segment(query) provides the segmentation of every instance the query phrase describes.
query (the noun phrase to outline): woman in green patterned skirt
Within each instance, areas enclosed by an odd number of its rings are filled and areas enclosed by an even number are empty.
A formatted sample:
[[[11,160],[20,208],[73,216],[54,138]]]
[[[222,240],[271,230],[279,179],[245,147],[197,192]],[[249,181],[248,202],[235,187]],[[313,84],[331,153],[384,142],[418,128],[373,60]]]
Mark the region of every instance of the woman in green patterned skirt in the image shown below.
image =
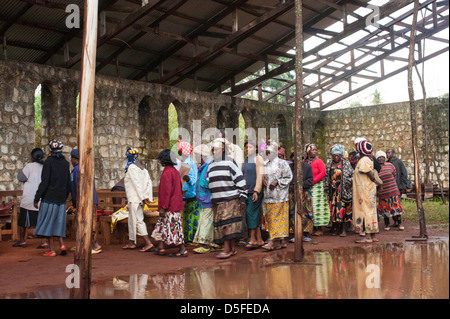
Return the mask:
[[[323,226],[328,225],[330,217],[330,213],[328,201],[324,187],[324,183],[323,180],[325,176],[326,172],[326,168],[324,163],[321,159],[317,157],[318,150],[316,145],[311,143],[306,145],[305,150],[305,162],[311,165],[313,172],[313,178],[314,176],[313,184],[311,191],[313,202],[313,211],[314,227],[316,227],[316,231],[312,235],[319,236],[323,235]]]

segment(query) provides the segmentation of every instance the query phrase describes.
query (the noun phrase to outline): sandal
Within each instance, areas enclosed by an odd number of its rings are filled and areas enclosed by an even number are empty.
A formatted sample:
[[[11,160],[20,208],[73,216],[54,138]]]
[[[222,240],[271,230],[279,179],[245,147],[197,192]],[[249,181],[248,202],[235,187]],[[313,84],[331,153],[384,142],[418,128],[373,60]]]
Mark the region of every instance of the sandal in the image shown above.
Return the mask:
[[[55,257],[56,255],[55,251],[48,251],[50,252],[46,252],[41,255],[41,256],[48,257]]]
[[[373,240],[369,240],[365,238],[364,239],[360,239],[355,241],[355,243],[361,244],[368,243],[373,243]]]
[[[137,246],[135,245],[131,245],[127,244],[123,247],[122,248],[122,249],[129,250],[133,250],[137,248]]]
[[[226,259],[230,258],[233,254],[234,253],[230,251],[230,252],[227,253],[223,252],[222,252],[217,255],[216,254],[216,258],[222,259]]]
[[[192,250],[196,253],[203,254],[208,253],[212,251],[210,248],[199,247]]]
[[[176,253],[173,253],[169,256],[172,257],[178,258],[181,257],[188,257],[188,252],[185,248],[183,251],[180,251]]]
[[[275,248],[273,245],[267,244],[261,247],[267,251],[271,251],[276,249]]]
[[[139,252],[155,252],[156,250],[156,249],[153,245],[149,248],[145,249],[140,249]]]
[[[65,246],[64,245],[60,247],[61,250],[60,255],[63,256],[67,255],[67,250]]]
[[[48,244],[40,244],[40,245],[35,248],[38,249],[48,249],[49,245],[48,247]]]
[[[16,243],[11,246],[14,247],[19,247],[26,248],[27,246],[25,242],[21,243],[20,242],[16,242]]]
[[[246,248],[250,250],[252,250],[260,247],[259,245],[255,244],[251,243],[253,242],[248,242],[247,246],[246,244],[245,247]]]
[[[164,256],[165,254],[165,249],[161,249],[157,248],[155,254],[160,256]]]

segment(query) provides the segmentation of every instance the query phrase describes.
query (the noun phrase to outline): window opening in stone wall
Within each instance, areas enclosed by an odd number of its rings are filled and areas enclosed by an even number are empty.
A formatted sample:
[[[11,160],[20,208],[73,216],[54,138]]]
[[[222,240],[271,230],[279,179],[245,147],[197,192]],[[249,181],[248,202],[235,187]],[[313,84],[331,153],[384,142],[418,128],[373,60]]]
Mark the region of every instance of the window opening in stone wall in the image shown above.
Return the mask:
[[[41,84],[39,84],[36,89],[35,91],[34,98],[34,119],[35,141],[35,147],[41,147],[42,131],[42,107],[41,88]]]
[[[179,135],[179,127],[178,114],[175,105],[171,102],[168,108],[168,122],[169,144],[169,149],[172,149],[177,144],[177,140],[180,138]]]

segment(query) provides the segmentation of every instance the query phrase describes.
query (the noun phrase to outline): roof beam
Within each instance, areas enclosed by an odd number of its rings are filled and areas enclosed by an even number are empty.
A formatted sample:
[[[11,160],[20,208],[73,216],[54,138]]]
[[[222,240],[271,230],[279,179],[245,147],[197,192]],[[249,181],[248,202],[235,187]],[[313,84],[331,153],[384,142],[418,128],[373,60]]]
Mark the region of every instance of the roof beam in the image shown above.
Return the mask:
[[[147,15],[157,7],[164,3],[167,0],[150,0],[148,4],[138,9],[134,12],[130,14],[118,25],[117,25],[115,29],[109,32],[105,35],[99,38],[97,42],[97,49],[104,44],[109,40],[124,30],[129,27],[143,17]],[[75,65],[80,62],[82,57],[81,52],[68,61],[65,66],[69,68],[73,67]]]
[[[56,45],[55,45],[44,54],[37,62],[37,63],[44,64],[57,52],[63,48],[65,44],[75,37],[79,35],[82,35],[82,29],[78,29],[74,28],[60,39],[57,43]],[[117,2],[119,0],[103,0],[99,5],[99,12],[106,10],[107,8]]]
[[[201,25],[197,27],[184,36],[194,38],[199,36],[213,26],[219,22],[224,18],[233,12],[236,7],[248,1],[249,0],[234,0],[230,5],[221,10],[211,18],[206,21]],[[131,77],[131,79],[138,80],[144,77],[146,73],[158,66],[168,58],[186,45],[186,43],[182,42],[178,42],[163,52],[161,57],[155,61],[151,61],[145,66],[143,71],[135,73]]]
[[[294,0],[290,0],[283,4],[279,5],[276,9],[270,11],[260,17],[255,19],[251,22],[226,38],[221,41],[205,52],[195,57],[189,62],[177,68],[161,79],[158,83],[165,83],[176,76],[180,76],[190,68],[199,65],[203,65],[212,57],[219,53],[221,49],[234,45],[242,41],[250,35],[261,29],[280,16],[292,9],[294,5]]]
[[[348,36],[364,28],[366,25],[365,19],[362,19],[350,24],[338,35],[326,41],[312,49],[304,53],[304,59],[312,55],[316,54],[322,50],[333,44],[334,44]],[[271,71],[257,79],[253,80],[239,86],[236,86],[230,95],[236,96],[240,96],[244,94],[249,90],[258,85],[271,78],[271,74],[276,70]],[[402,8],[405,4],[412,2],[412,0],[399,0],[392,3],[390,1],[384,6],[380,9],[380,18],[383,18]],[[286,72],[290,71],[294,69],[295,65],[290,61]],[[347,48],[341,51],[340,55],[349,50],[349,46]],[[377,30],[376,33],[377,34],[382,30]],[[372,37],[369,34],[366,38]],[[357,46],[357,43],[352,46]],[[305,31],[308,28],[304,28]],[[333,56],[336,58],[336,55]]]

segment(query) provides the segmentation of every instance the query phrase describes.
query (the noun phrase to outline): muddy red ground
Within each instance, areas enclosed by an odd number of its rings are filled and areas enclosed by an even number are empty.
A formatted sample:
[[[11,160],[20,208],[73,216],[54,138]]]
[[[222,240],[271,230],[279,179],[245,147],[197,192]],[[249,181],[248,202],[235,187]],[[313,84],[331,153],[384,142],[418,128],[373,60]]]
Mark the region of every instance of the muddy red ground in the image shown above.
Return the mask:
[[[9,241],[7,237],[0,244],[0,297],[8,294],[34,291],[38,287],[58,285],[64,284],[69,273],[66,273],[66,266],[74,262],[74,253],[69,251],[68,255],[51,258],[41,257],[43,250],[35,248],[41,243],[39,239],[27,239],[27,248],[16,248],[12,247],[13,242]],[[188,258],[171,258],[167,256],[158,256],[153,253],[141,253],[136,250],[123,250],[119,244],[103,246],[103,253],[92,256],[92,280],[102,279],[110,277],[134,274],[152,274],[174,272],[185,267],[204,266],[213,265],[222,261],[215,258],[215,253],[200,255],[192,252],[193,246],[188,247],[189,254]],[[313,237],[313,241],[304,244],[305,250],[327,250],[335,248],[356,246],[355,240],[360,237],[352,232],[347,237],[331,236],[327,234],[321,237]],[[382,230],[378,237],[381,244],[385,242],[398,243],[419,233],[418,224],[409,222],[404,222],[405,231],[391,230],[387,232]],[[431,237],[449,237],[448,226],[436,228],[429,224],[427,233]],[[249,251],[239,246],[237,255],[231,258],[245,258],[259,254],[272,254],[261,249]],[[69,248],[75,245],[74,239],[67,239],[66,244]],[[294,244],[288,244],[287,250],[294,251]]]

